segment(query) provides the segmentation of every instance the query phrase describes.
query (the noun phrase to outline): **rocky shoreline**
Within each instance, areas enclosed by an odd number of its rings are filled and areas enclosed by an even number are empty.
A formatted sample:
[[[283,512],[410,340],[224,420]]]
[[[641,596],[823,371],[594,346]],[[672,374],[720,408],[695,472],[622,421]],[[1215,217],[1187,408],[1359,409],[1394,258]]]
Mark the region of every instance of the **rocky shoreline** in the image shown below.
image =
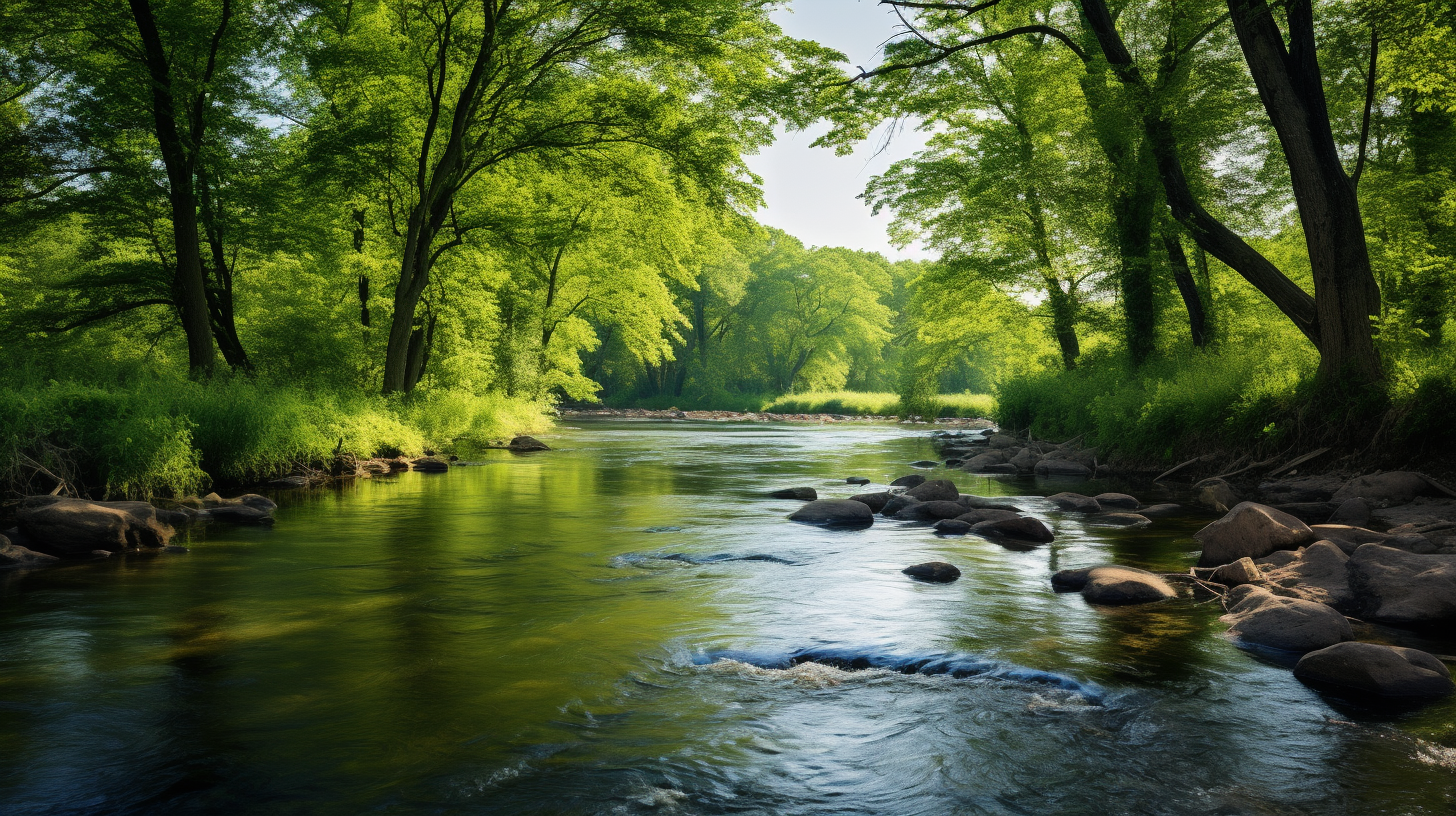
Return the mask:
[[[557,415],[563,418],[603,418],[740,422],[791,422],[828,424],[839,423],[870,423],[933,424],[938,426],[971,429],[994,428],[996,423],[986,418],[937,418],[928,420],[919,416],[903,417],[888,415],[784,414],[761,412],[708,411],[684,411],[673,408],[662,410],[627,408],[592,408],[588,409],[560,409]]]
[[[1259,481],[1204,480],[1187,486],[1190,502],[1147,504],[1125,493],[1080,494],[1065,491],[1042,498],[1024,497],[1059,518],[1115,529],[1142,529],[1168,517],[1221,514],[1193,536],[1200,554],[1185,573],[1155,573],[1125,565],[1107,564],[1055,572],[1047,578],[1055,592],[1079,592],[1090,605],[1138,606],[1168,601],[1191,593],[1222,601],[1230,636],[1243,646],[1289,656],[1295,676],[1315,689],[1351,698],[1410,704],[1451,695],[1456,689],[1441,656],[1367,639],[1384,626],[1448,638],[1456,631],[1456,492],[1424,474],[1394,471],[1347,476],[1323,474]],[[791,521],[850,529],[869,527],[884,520],[923,525],[936,536],[978,536],[1014,550],[1031,550],[1055,540],[1051,525],[1015,502],[960,493],[954,482],[911,473],[893,481],[882,491],[856,493],[843,499],[821,498],[813,488],[791,487],[769,492],[769,497],[806,502],[787,517]],[[936,431],[933,438],[947,466],[977,473],[1087,480],[1109,473],[1093,452],[1073,443],[1035,442],[988,430],[978,433]],[[914,580],[943,583],[960,579],[961,570],[948,562],[928,562],[903,569]],[[859,486],[867,480],[850,477],[846,485]]]

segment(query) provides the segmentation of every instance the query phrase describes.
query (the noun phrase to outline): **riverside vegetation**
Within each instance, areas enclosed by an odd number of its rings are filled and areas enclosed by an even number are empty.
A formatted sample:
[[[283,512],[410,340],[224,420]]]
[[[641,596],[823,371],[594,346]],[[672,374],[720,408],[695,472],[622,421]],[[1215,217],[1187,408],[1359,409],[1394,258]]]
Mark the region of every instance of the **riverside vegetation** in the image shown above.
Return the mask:
[[[1175,2],[885,2],[887,44],[878,63],[848,71],[845,55],[778,29],[773,3],[750,0],[444,4],[162,0],[56,9],[35,0],[15,0],[0,11],[0,445],[11,493],[56,487],[93,496],[177,495],[328,463],[331,455],[417,454],[539,429],[552,403],[891,413],[888,397],[814,397],[815,392],[895,393],[894,414],[988,413],[989,401],[952,402],[942,394],[993,394],[998,421],[1041,438],[1076,437],[1151,469],[1212,452],[1231,460],[1330,447],[1329,461],[1404,460],[1437,468],[1452,449],[1456,339],[1448,329],[1456,248],[1453,4],[1446,2]],[[868,182],[865,200],[891,215],[894,239],[926,246],[938,260],[891,262],[876,253],[806,245],[753,219],[761,194],[744,161],[780,128],[829,124],[820,145],[849,150],[882,126],[910,121],[930,130],[927,148]]]

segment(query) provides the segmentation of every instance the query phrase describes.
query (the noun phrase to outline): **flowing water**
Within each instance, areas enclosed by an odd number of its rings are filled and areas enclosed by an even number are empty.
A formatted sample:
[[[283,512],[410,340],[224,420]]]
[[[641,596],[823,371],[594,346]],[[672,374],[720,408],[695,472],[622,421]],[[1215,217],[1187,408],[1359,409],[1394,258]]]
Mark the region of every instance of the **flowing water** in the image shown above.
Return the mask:
[[[1035,496],[1096,486],[951,475],[963,492],[1009,496],[1054,527],[1056,543],[1018,552],[978,538],[938,538],[926,527],[881,520],[868,530],[837,532],[787,522],[795,503],[762,498],[767,488],[808,484],[847,497],[847,475],[886,482],[933,453],[923,428],[582,421],[548,439],[558,450],[522,457],[499,451],[477,466],[363,482],[340,490],[282,495],[275,529],[210,529],[183,555],[135,556],[0,577],[0,814],[704,813],[810,814],[1450,814],[1456,811],[1456,702],[1403,713],[1366,710],[1320,696],[1292,678],[1286,658],[1242,650],[1225,638],[1217,604],[1190,597],[1146,608],[1097,608],[1048,587],[1052,570],[1110,562],[1184,571],[1202,518],[1163,520],[1143,531],[1096,528]],[[913,582],[899,569],[928,559],[956,563],[965,576],[948,586]]]

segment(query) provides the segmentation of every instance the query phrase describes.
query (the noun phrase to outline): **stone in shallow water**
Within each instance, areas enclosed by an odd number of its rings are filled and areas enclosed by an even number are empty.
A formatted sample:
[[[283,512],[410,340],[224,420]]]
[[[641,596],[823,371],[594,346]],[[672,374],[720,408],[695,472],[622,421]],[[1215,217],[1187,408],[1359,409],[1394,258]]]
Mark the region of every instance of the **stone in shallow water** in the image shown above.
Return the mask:
[[[993,538],[1005,538],[1020,541],[1046,543],[1054,540],[1054,535],[1040,520],[1029,517],[1018,517],[982,521],[973,525],[971,532],[977,535]]]
[[[1231,624],[1229,632],[1245,642],[1293,652],[1308,652],[1354,639],[1350,623],[1339,613],[1327,605],[1303,599],[1277,596],[1265,589],[1255,587],[1243,593],[1222,620]]]
[[[1103,493],[1093,497],[1102,507],[1110,507],[1127,510],[1138,510],[1141,506],[1141,502],[1131,495],[1119,493]]]
[[[963,520],[955,519],[944,519],[934,523],[933,528],[936,533],[942,535],[963,535],[967,533],[971,530],[972,524]]]
[[[819,500],[808,503],[788,517],[791,520],[806,523],[834,526],[868,526],[873,523],[873,513],[866,503],[848,500]]]
[[[1442,697],[1456,691],[1447,668],[1433,655],[1414,649],[1359,642],[1343,642],[1304,655],[1294,669],[1295,677],[1307,683],[1382,697],[1401,698]]]
[[[1081,494],[1069,492],[1061,492],[1047,497],[1047,499],[1064,511],[1087,513],[1099,513],[1102,509],[1100,504],[1096,499]]]
[[[960,570],[949,563],[936,561],[911,566],[903,569],[902,573],[922,581],[944,583],[955,581],[961,576]]]
[[[1293,549],[1316,540],[1315,533],[1308,525],[1296,518],[1269,507],[1251,502],[1244,502],[1237,505],[1222,518],[1210,524],[1193,536],[1203,546],[1199,566],[1210,567],[1225,564],[1246,556],[1256,560],[1280,549]]]
[[[811,487],[797,487],[780,489],[769,492],[769,497],[783,499],[791,499],[807,501],[814,501],[817,497],[817,491]]]
[[[906,491],[906,495],[924,501],[947,501],[954,502],[958,499],[959,493],[955,484],[948,480],[931,480]]]
[[[1104,605],[1126,605],[1150,603],[1176,597],[1176,591],[1162,578],[1150,572],[1133,568],[1112,566],[1093,568],[1087,573],[1086,582],[1082,589],[1083,597],[1090,603]]]
[[[853,501],[858,501],[869,506],[873,512],[880,512],[892,497],[892,493],[884,492],[860,494],[849,497]]]
[[[891,482],[890,485],[894,487],[908,487],[912,488],[925,483],[926,479],[923,475],[917,474],[912,474],[900,477]]]

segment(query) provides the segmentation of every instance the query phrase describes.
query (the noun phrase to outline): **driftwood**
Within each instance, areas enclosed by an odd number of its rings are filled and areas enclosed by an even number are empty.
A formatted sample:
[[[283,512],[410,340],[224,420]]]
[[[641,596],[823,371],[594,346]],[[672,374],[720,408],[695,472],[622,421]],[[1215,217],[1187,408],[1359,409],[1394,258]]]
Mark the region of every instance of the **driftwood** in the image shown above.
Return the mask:
[[[1323,455],[1331,450],[1329,447],[1324,447],[1303,455],[1274,470],[1270,471],[1267,475],[1269,477],[1274,477],[1293,469],[1299,465]]]
[[[1157,482],[1172,475],[1189,466],[1199,462],[1216,458],[1215,454],[1210,454],[1194,458],[1175,466],[1156,477],[1151,481]]]
[[[1239,469],[1217,476],[1216,478],[1224,479],[1261,467],[1267,466],[1276,463],[1280,457],[1276,457],[1260,462],[1256,462]]]

